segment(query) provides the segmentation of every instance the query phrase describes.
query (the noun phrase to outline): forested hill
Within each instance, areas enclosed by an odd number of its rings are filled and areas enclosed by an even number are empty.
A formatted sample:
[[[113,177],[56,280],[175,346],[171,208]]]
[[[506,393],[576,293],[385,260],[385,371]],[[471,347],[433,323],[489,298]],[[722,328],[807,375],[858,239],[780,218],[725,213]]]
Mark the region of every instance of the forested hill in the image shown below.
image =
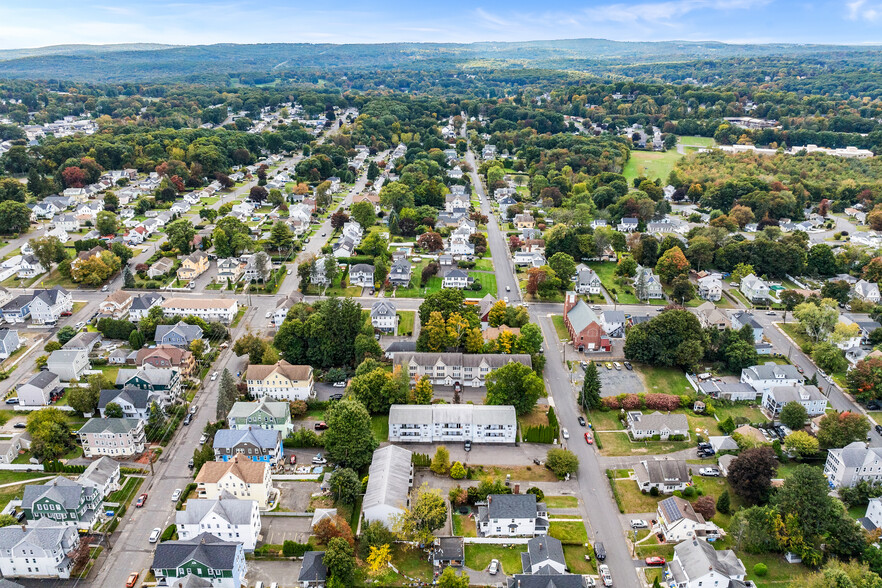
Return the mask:
[[[736,45],[713,42],[620,42],[597,39],[574,39],[570,40],[518,42],[488,42],[468,44],[408,43],[345,45],[323,44],[269,44],[247,45],[225,44],[177,47],[155,45],[62,46],[0,52],[0,77],[100,82],[164,80],[204,80],[224,78],[232,74],[250,74],[266,78],[261,83],[291,74],[349,71],[368,69],[436,70],[471,67],[567,69],[600,75],[664,78],[667,73],[655,64],[693,64],[687,70],[700,81],[705,74],[702,62],[728,62],[730,69],[741,66],[744,60],[758,60],[767,64],[811,62],[815,68],[825,69],[826,56],[834,57],[841,73],[843,64],[866,67],[882,59],[881,47],[770,44],[762,45]],[[718,79],[723,72],[718,67],[708,79]],[[632,71],[623,68],[635,65],[639,68]]]

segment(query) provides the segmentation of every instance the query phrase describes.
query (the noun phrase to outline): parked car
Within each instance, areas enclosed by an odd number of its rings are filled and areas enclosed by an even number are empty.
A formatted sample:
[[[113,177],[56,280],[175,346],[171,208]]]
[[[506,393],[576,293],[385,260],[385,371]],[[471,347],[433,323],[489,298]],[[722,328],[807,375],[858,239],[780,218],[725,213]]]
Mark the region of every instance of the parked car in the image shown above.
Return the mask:
[[[182,489],[176,489],[173,493],[171,499],[175,503],[180,497],[182,493]]]
[[[108,287],[109,286],[105,285],[101,288],[101,292],[108,292]]]
[[[133,572],[128,578],[126,584],[126,588],[134,588],[134,587],[137,583],[138,577],[139,579],[139,573],[137,572]]]
[[[622,363],[626,369],[630,371],[633,370],[633,367],[631,363],[627,361],[626,361]]]
[[[878,434],[882,435],[882,424],[879,424],[875,425],[875,430]]]
[[[707,468],[700,468],[699,473],[701,476],[718,477],[722,474],[719,469],[712,467]]]
[[[621,371],[622,366],[621,365],[619,362],[613,362],[613,364],[615,368],[617,371]]]
[[[192,413],[188,413],[185,417],[182,423],[186,426],[190,425],[192,421]]]
[[[499,568],[499,561],[496,559],[492,559],[490,565],[488,569],[489,574],[494,575],[498,574]]]
[[[346,382],[344,381],[333,382],[332,386],[337,388],[344,387],[346,386]]]
[[[583,416],[579,415],[581,416],[578,416],[578,421],[580,425],[580,426],[584,427],[586,426],[586,422]]]
[[[342,400],[344,394],[340,393],[334,393],[336,394],[332,394],[329,396],[329,400]]]
[[[603,564],[598,567],[598,572],[605,587],[610,587],[613,585],[612,578],[608,565]]]
[[[296,465],[297,461],[297,459],[296,455],[292,454],[289,459],[289,464],[292,465]]]
[[[584,435],[584,436],[586,443],[591,444],[593,444],[593,436],[588,432],[587,431]]]
[[[197,405],[191,405],[189,412],[191,414],[196,414],[198,407]]]
[[[272,316],[273,312],[271,311],[267,311],[265,315],[265,318],[268,319]]]
[[[188,463],[188,468],[192,470],[194,467],[194,460],[191,458]]]
[[[563,439],[569,439],[569,434],[567,429],[562,427],[561,432]]]
[[[328,426],[326,422],[322,421],[314,423],[314,429],[318,431],[328,429]]]
[[[135,505],[137,509],[143,507],[146,502],[148,495],[147,493],[142,493],[138,498]]]
[[[878,410],[882,409],[882,405],[881,405],[875,400],[870,400],[872,401],[868,402],[866,406],[867,410]]]
[[[14,425],[14,428],[21,429],[25,429],[27,425],[23,422],[19,422]]]
[[[154,528],[151,533],[149,537],[149,542],[152,543],[156,543],[158,540],[162,532],[160,528]]]
[[[215,381],[216,380],[218,376],[218,372],[217,371],[213,373],[211,377],[211,381]]]
[[[464,443],[464,449],[466,452],[470,452],[472,443],[471,440],[465,440]]]
[[[606,555],[604,544],[601,542],[596,542],[594,546],[594,550],[596,559],[600,561],[605,561]]]
[[[200,438],[199,443],[200,446],[204,445],[208,438],[206,434],[202,434]]]
[[[15,397],[13,398],[9,398],[4,402],[8,405],[15,405],[19,404],[19,398]]]
[[[661,566],[665,565],[666,561],[664,558],[656,556],[652,557],[648,557],[644,560],[647,566]]]
[[[631,519],[630,524],[631,528],[636,529],[643,529],[648,528],[648,524],[646,520],[640,519]]]
[[[613,368],[612,364],[609,362],[607,362],[606,361],[605,366],[608,370],[612,370]]]
[[[511,289],[510,286],[506,286],[506,292],[510,292]]]
[[[327,464],[327,459],[323,457],[322,453],[318,453],[311,459],[312,463],[318,465],[322,465]]]

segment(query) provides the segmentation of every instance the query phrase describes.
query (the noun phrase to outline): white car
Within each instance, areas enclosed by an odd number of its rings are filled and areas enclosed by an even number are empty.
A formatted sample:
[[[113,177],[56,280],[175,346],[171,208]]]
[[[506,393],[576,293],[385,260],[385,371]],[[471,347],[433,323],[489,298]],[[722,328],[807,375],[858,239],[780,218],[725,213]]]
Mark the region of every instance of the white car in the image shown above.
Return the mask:
[[[211,381],[215,381],[216,380],[218,376],[218,372],[217,371],[213,373],[211,377]]]
[[[700,468],[699,473],[701,476],[718,477],[722,474],[719,469],[711,467],[707,468]]]
[[[273,313],[272,311],[268,311],[267,313],[266,311],[265,318],[267,319],[271,318],[271,317]]]
[[[507,305],[509,302],[509,297],[505,296],[504,299],[504,301]]]
[[[640,519],[631,519],[630,524],[631,528],[636,529],[643,529],[648,528],[648,524],[646,520]]]
[[[175,503],[180,497],[182,493],[182,489],[176,489],[173,493],[171,499]]]
[[[494,575],[498,574],[499,568],[499,561],[496,559],[492,559],[488,570],[489,574]]]
[[[346,386],[346,382],[344,381],[333,382],[332,386],[336,388],[342,388]]]
[[[598,568],[598,572],[603,582],[604,586],[608,587],[612,586],[612,577],[608,566],[602,563]]]
[[[319,465],[323,465],[327,464],[327,459],[323,457],[324,456],[320,453],[316,454],[311,460],[313,464]]]
[[[155,543],[158,541],[162,531],[161,530],[160,528],[154,528],[151,533],[149,537],[149,542],[151,543]]]
[[[200,446],[204,445],[208,438],[206,434],[204,434],[200,437],[199,444]]]
[[[562,436],[565,439],[569,439],[569,434],[567,429],[566,428],[562,428],[561,430]]]

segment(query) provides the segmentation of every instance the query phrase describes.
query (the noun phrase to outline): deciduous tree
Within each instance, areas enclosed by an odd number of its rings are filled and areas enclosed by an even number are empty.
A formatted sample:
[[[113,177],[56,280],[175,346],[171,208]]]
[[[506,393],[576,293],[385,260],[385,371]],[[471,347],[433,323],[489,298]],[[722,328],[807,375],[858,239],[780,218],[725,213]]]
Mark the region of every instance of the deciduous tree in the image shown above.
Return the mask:
[[[485,379],[487,392],[484,404],[497,405],[513,405],[518,415],[525,414],[531,411],[544,390],[544,384],[542,380],[532,369],[518,362],[512,362],[490,372]]]
[[[771,480],[775,473],[777,466],[775,455],[770,447],[759,447],[746,450],[733,460],[730,465],[728,478],[735,492],[750,504],[757,504],[765,502],[768,498],[771,488]]]

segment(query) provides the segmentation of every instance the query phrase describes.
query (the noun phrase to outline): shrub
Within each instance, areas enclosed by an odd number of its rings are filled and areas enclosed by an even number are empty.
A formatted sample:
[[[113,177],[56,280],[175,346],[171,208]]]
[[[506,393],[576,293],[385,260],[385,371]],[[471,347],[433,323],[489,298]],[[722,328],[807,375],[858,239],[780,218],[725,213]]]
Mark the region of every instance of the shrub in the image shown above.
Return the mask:
[[[536,495],[537,502],[544,500],[545,495],[543,491],[537,487],[531,487],[525,492],[528,494],[532,494]]]
[[[667,411],[675,410],[681,406],[681,400],[679,396],[659,393],[649,393],[644,396],[645,407],[646,409]]]
[[[164,530],[160,537],[160,541],[163,542],[168,541],[173,539],[176,534],[176,524],[171,524]]]
[[[696,496],[696,491],[694,487],[692,486],[687,486],[682,492],[683,497],[686,498],[692,498]]]
[[[621,403],[617,397],[605,397],[601,399],[604,408],[611,409],[621,409]]]
[[[453,464],[450,470],[450,474],[451,478],[459,480],[465,478],[466,474],[466,471],[463,465],[458,461]]]
[[[674,435],[670,435],[668,440],[671,441],[681,441],[685,440],[685,436],[681,434],[678,434]]]
[[[754,565],[753,570],[754,574],[759,577],[763,577],[767,575],[768,571],[768,568],[766,564],[760,562]]]
[[[655,497],[659,496],[660,492],[658,488],[659,487],[654,486],[650,488],[649,492],[650,496]]]
[[[621,408],[628,410],[633,410],[641,408],[641,402],[640,397],[636,394],[628,394],[620,396],[621,400]]]

